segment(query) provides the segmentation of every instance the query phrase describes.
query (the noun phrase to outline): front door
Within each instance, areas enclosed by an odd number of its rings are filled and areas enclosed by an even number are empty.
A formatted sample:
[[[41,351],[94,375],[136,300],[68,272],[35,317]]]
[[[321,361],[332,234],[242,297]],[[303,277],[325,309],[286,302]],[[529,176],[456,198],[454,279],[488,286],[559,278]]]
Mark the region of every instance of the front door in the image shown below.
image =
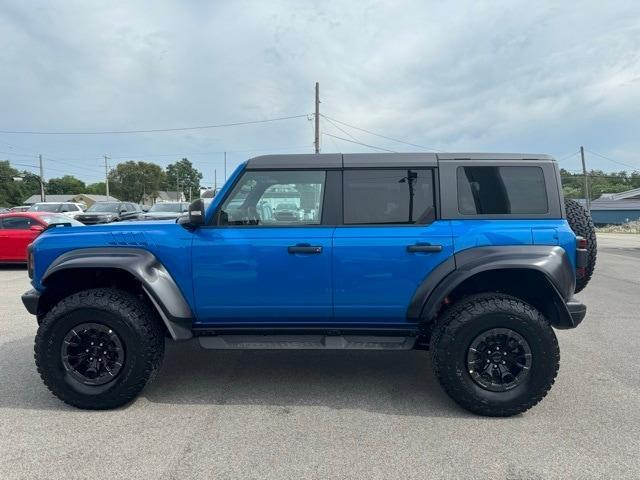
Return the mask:
[[[343,180],[344,225],[335,229],[333,249],[334,309],[336,322],[355,323],[401,324],[407,322],[407,310],[412,298],[422,281],[441,263],[454,254],[450,221],[437,220],[436,213],[434,170],[425,168],[388,169],[345,169]]]
[[[265,324],[324,323],[332,319],[332,284],[331,267],[333,227],[322,224],[326,172],[319,170],[286,171],[252,170],[244,172],[222,204],[214,220],[215,225],[203,227],[194,232],[193,255],[194,289],[198,322],[204,324]]]

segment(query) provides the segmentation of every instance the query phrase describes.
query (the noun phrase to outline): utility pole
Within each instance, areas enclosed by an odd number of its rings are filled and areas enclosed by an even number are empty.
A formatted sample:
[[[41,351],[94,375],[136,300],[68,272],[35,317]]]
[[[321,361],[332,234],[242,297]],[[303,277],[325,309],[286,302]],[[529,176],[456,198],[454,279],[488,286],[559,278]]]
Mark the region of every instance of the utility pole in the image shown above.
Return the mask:
[[[590,214],[591,209],[591,205],[589,187],[587,172],[586,166],[583,146],[580,146],[580,152],[581,156],[582,166],[584,181],[584,194],[586,201],[586,206]]]
[[[224,180],[226,184],[227,176],[227,153],[225,150],[224,155]]]
[[[42,154],[39,154],[39,166],[41,194],[41,201],[44,202],[46,201],[46,197],[44,183],[43,163]]]
[[[217,189],[217,169],[214,169],[214,196]]]
[[[109,196],[110,194],[109,189],[108,168],[108,158],[109,158],[107,154],[105,154],[104,157],[105,177],[105,183],[107,200],[109,200]]]
[[[315,152],[317,155],[320,151],[320,141],[319,137],[320,135],[319,112],[319,107],[320,103],[319,96],[319,84],[320,83],[316,82],[315,87],[315,137],[314,142]]]
[[[179,186],[179,175],[176,175],[176,201],[180,201]]]

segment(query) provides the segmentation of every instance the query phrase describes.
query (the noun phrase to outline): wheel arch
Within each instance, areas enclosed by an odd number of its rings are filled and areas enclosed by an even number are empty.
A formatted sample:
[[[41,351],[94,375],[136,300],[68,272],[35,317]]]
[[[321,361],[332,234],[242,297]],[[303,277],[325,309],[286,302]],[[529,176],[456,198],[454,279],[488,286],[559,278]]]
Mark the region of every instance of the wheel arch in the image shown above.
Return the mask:
[[[429,325],[446,306],[467,295],[492,291],[509,294],[522,299],[543,313],[555,328],[571,328],[575,326],[566,304],[571,298],[575,283],[574,269],[563,248],[555,246],[504,246],[500,247],[479,247],[466,250],[455,255],[453,261],[438,267],[425,281],[417,291],[408,310],[408,319]]]
[[[152,253],[142,249],[132,248],[91,248],[74,250],[64,253],[51,263],[43,275],[41,282],[45,289],[39,301],[38,310],[45,312],[64,296],[80,290],[101,286],[117,287],[140,294],[147,300],[159,315],[173,339],[178,340],[191,338],[192,311],[179,288],[164,266]]]

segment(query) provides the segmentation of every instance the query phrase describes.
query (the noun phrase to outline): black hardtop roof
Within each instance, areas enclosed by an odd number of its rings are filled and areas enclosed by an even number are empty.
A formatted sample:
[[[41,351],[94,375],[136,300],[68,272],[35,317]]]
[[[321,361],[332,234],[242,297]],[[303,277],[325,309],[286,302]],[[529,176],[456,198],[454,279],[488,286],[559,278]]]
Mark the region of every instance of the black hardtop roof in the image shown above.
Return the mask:
[[[515,161],[522,160],[546,162],[556,161],[552,156],[544,154],[506,153],[441,153],[422,152],[418,153],[366,153],[344,154],[281,154],[259,156],[249,159],[246,167],[250,169],[311,168],[337,168],[376,167],[399,165],[406,166],[437,166],[438,162],[466,160],[472,161],[476,160],[483,161]]]

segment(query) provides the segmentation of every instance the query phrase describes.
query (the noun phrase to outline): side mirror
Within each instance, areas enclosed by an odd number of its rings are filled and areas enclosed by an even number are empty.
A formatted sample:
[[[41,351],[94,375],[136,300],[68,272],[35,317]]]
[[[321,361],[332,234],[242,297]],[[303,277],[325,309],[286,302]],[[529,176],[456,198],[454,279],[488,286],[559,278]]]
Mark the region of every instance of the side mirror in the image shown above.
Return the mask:
[[[201,199],[197,199],[190,204],[188,210],[189,224],[193,227],[198,227],[204,225],[205,221],[205,210],[204,201]]]
[[[45,230],[45,227],[41,226],[43,225],[34,224],[36,225],[31,225],[29,229],[31,230],[29,231],[40,232],[41,232]]]

